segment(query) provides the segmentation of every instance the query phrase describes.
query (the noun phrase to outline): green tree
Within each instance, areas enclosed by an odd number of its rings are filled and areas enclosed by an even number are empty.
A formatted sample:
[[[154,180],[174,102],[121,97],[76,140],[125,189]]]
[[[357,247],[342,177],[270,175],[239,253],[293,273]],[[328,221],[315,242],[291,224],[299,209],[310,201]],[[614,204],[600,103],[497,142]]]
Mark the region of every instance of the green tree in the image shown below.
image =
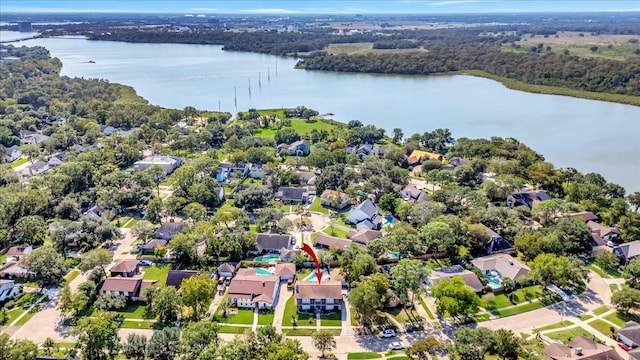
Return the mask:
[[[165,178],[167,174],[167,172],[165,168],[160,165],[156,164],[154,164],[145,170],[146,173],[149,174],[156,186],[157,190],[158,198],[160,198],[160,185]]]
[[[517,360],[519,357],[521,347],[520,342],[517,336],[510,330],[503,329],[499,329],[494,332],[495,340],[495,345],[494,349],[495,353],[503,359],[508,360]]]
[[[314,347],[322,353],[322,357],[324,358],[326,351],[330,351],[336,347],[336,342],[335,338],[332,333],[326,330],[321,330],[312,334],[312,339]]]
[[[427,337],[416,341],[406,349],[406,354],[410,359],[425,360],[430,360],[429,355],[434,356],[438,353],[447,347],[435,337],[431,335]]]
[[[385,298],[387,294],[387,290],[389,286],[389,281],[383,274],[376,274],[361,282],[360,284],[350,291],[350,302],[354,310],[360,317],[362,323],[370,323],[376,315],[378,310],[380,310],[386,305],[387,301]]]
[[[451,349],[451,352],[458,356],[462,360],[484,360],[485,356],[496,344],[494,332],[486,328],[477,328],[473,329],[465,328],[454,331],[454,344]]]
[[[563,256],[559,256],[555,254],[539,254],[529,265],[530,267],[529,278],[544,286],[546,288],[550,282],[554,282],[562,286],[567,285],[572,282],[576,282],[581,281],[584,276],[582,269],[576,267],[576,263],[572,262],[569,258]]]
[[[640,258],[635,258],[628,263],[623,269],[622,275],[626,280],[627,284],[631,287],[640,290]]]
[[[136,223],[131,230],[133,235],[140,241],[145,242],[149,239],[153,237],[155,232],[155,228],[152,223],[148,221],[143,220]]]
[[[162,199],[158,198],[152,198],[147,205],[147,212],[144,218],[152,223],[157,224],[162,222],[162,216],[164,209]]]
[[[181,343],[181,353],[185,360],[194,360],[199,359],[200,354],[209,348],[216,350],[220,344],[220,340],[218,335],[219,327],[218,325],[209,321],[201,321],[194,323],[189,323],[182,332]]]
[[[136,334],[129,334],[126,341],[122,344],[123,354],[129,359],[140,360],[144,360],[146,357],[147,337],[142,335]]]
[[[184,305],[190,307],[192,310],[192,319],[196,321],[201,318],[216,293],[216,283],[206,274],[203,274],[191,277],[184,280],[181,285],[181,293]]]
[[[419,260],[402,259],[391,269],[392,283],[398,292],[400,297],[405,304],[405,308],[409,305],[408,307],[413,307],[416,294],[421,294],[424,290],[424,282],[429,276],[431,272],[429,268],[427,267]],[[409,297],[409,292],[411,292],[411,297]]]
[[[612,295],[611,302],[618,310],[628,314],[631,310],[640,309],[640,290],[632,288],[625,288],[621,290],[616,292]]]
[[[115,315],[98,311],[93,313],[91,317],[81,318],[78,322],[77,326],[71,329],[70,333],[76,336],[78,346],[81,350],[81,355],[83,359],[90,360],[106,360],[118,353],[120,345],[120,340],[118,336],[118,323],[115,319]]]
[[[376,270],[377,266],[374,258],[359,246],[355,244],[349,244],[343,253],[343,258],[341,270],[341,273],[344,277],[346,282],[351,286],[361,279],[361,277],[371,274]]]
[[[100,310],[106,311],[107,310],[111,311],[115,311],[123,309],[126,305],[126,298],[121,294],[110,293],[106,293],[99,297],[95,303],[95,307]]]
[[[51,338],[49,337],[48,336],[42,344],[42,347],[45,351],[46,356],[51,356],[55,350],[56,352],[58,348],[58,347],[57,343]]]
[[[98,268],[99,268],[103,275],[106,276],[106,266],[112,262],[113,258],[113,253],[112,253],[106,249],[99,248],[90,251],[84,254],[82,258],[82,262],[79,268],[84,272]]]
[[[163,329],[154,333],[148,343],[146,352],[148,357],[154,360],[172,360],[176,358],[178,353],[180,342],[180,330],[173,328],[163,328]]]
[[[188,217],[192,220],[194,224],[199,221],[206,219],[207,211],[206,207],[201,204],[196,202],[193,202],[186,205],[183,210],[184,215]]]
[[[601,251],[596,254],[595,260],[597,264],[605,269],[616,269],[619,265],[619,258],[614,254],[608,251]]]
[[[446,223],[437,221],[433,221],[419,229],[418,235],[424,246],[425,252],[429,250],[435,254],[441,252],[446,252],[450,254],[455,253],[456,247],[456,241],[452,228]]]
[[[480,298],[475,294],[474,290],[467,286],[462,278],[458,277],[442,279],[432,287],[432,295],[436,300],[436,308],[440,314],[447,315],[456,318],[460,316],[467,316],[477,311],[480,304]]]
[[[640,192],[635,192],[631,194],[629,194],[626,198],[627,202],[632,206],[634,207],[634,211],[637,212],[640,208]]]
[[[38,280],[42,285],[55,284],[59,283],[64,277],[68,270],[63,257],[51,246],[47,245],[39,248],[31,252],[25,260],[25,265],[26,269],[34,274],[34,278]]]
[[[41,216],[34,215],[30,216],[25,216],[20,218],[16,223],[14,229],[14,236],[17,242],[21,243],[36,244],[42,244],[44,240],[47,229],[47,225]]]
[[[38,354],[38,346],[33,342],[29,340],[19,340],[13,342],[9,355],[9,360],[31,360],[36,358]]]
[[[271,195],[268,190],[262,187],[258,187],[254,186],[238,192],[234,195],[235,201],[235,205],[248,211],[253,211],[253,210],[266,207],[269,203],[271,199]]]
[[[178,319],[182,305],[182,299],[174,287],[168,286],[170,287],[162,287],[154,297],[152,304],[153,312],[158,318],[160,322],[167,324],[174,322]]]

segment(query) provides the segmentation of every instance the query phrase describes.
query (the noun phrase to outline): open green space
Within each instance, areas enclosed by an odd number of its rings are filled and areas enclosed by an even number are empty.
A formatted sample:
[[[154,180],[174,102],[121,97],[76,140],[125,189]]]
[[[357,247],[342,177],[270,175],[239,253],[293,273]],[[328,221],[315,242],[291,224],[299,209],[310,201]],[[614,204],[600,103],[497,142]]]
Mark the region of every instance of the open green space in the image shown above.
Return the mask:
[[[507,307],[513,305],[509,299],[504,293],[498,294],[490,293],[486,293],[481,298],[483,302],[483,307],[488,310],[493,310],[502,308]]]
[[[350,353],[347,355],[347,359],[351,360],[370,359],[376,359],[384,357],[380,354],[375,352],[360,352],[358,353]]]
[[[479,322],[488,321],[490,318],[490,314],[486,313],[481,313],[483,314],[476,314],[472,315],[472,317],[475,322]]]
[[[137,303],[128,304],[123,310],[117,312],[117,316],[127,319],[149,319],[149,317],[145,317],[146,309],[146,305]]]
[[[421,295],[419,298],[420,302],[430,319],[434,320],[435,318],[433,314],[427,305],[423,297]]]
[[[397,356],[389,357],[385,358],[388,360],[410,360],[410,358],[406,356],[402,355],[401,356]]]
[[[533,329],[534,332],[540,332],[544,331],[549,330],[566,327],[574,324],[572,322],[568,320],[563,320],[563,321],[545,326]]]
[[[23,294],[15,303],[17,307],[21,307],[26,308],[36,303],[38,299],[39,299],[43,296],[40,294],[35,292],[31,292],[29,293],[23,293]]]
[[[349,232],[345,230],[336,226],[333,226],[329,225],[329,226],[325,228],[322,230],[325,234],[336,237],[341,238],[346,238],[348,233]]]
[[[11,163],[11,168],[15,168],[28,162],[28,159],[24,158],[20,158]]]
[[[517,306],[511,308],[501,309],[493,311],[494,314],[501,317],[505,317],[514,315],[534,310],[539,309],[557,302],[562,299],[558,296],[552,296],[541,300]]]
[[[609,284],[610,289],[612,293],[612,294],[620,290],[619,286],[616,284]]]
[[[237,324],[253,324],[253,320],[254,314],[252,309],[233,308],[228,310],[230,312],[236,312],[235,314],[226,316],[227,317],[218,316],[218,321],[222,323]]]
[[[297,326],[308,326],[315,325],[316,320],[312,315],[305,313],[298,313],[296,303],[294,296],[291,296],[287,301],[285,307],[282,323],[283,326],[292,326],[291,319],[297,319]]]
[[[76,269],[75,269],[71,271],[65,276],[65,280],[67,283],[71,283],[76,277],[80,275],[80,270]]]
[[[392,316],[395,320],[401,323],[409,322],[413,322],[417,319],[421,319],[418,313],[415,309],[406,310],[401,306],[397,307],[388,309],[385,312]]]
[[[158,323],[154,321],[139,321],[127,320],[123,320],[120,324],[120,328],[142,329],[160,329],[161,325]]]
[[[132,218],[123,225],[121,226],[124,228],[133,228],[138,222],[138,220],[134,218]]]
[[[619,311],[618,311],[614,313],[606,316],[604,318],[620,327],[624,327],[624,324],[629,321],[631,321],[640,322],[640,316],[631,314],[625,314]]]
[[[309,208],[309,211],[322,213],[323,214],[328,214],[329,210],[323,206],[322,206],[321,202],[321,198],[318,196],[316,196],[313,201]]]
[[[143,268],[143,274],[144,274],[143,278],[147,280],[158,280],[157,285],[162,286],[166,285],[166,280],[168,273],[170,269],[170,265],[166,264],[159,264],[155,263],[149,267]]]
[[[261,325],[271,325],[273,324],[274,316],[274,312],[269,312],[271,313],[264,314],[260,313],[258,317],[258,324]]]
[[[8,317],[8,318],[4,325],[9,325],[14,321],[22,314],[24,313],[24,310],[21,308],[17,307],[7,311]]]
[[[314,334],[317,330],[313,328],[284,328],[286,329],[282,329],[282,333],[286,335],[293,336],[310,336]]]
[[[588,314],[580,314],[579,313],[578,318],[584,321],[588,320],[594,317],[592,316],[594,315]]]
[[[309,121],[302,119],[291,119],[291,128],[297,132],[302,135],[310,133],[312,130],[323,131],[321,130],[329,131],[337,127],[337,126],[328,122],[321,120],[315,120],[313,119]]]
[[[552,332],[546,334],[549,338],[554,339],[560,341],[565,344],[573,339],[578,336],[584,336],[589,338],[593,335],[582,327],[576,327],[574,328]]]
[[[226,326],[220,326],[219,328],[219,332],[221,333],[236,334],[243,334],[247,332],[247,331],[251,331],[251,328],[249,327]]]
[[[612,307],[605,305],[603,305],[599,307],[593,310],[592,309],[593,314],[598,315],[602,314],[612,309],[610,308]]]
[[[36,306],[26,313],[14,324],[13,325],[17,326],[21,326],[28,322],[35,314],[39,311],[38,306]]]
[[[341,316],[341,312],[336,312],[338,313],[333,313],[321,316],[321,326],[340,326],[342,325]]]
[[[602,320],[598,319],[597,319],[588,323],[589,325],[601,333],[607,336],[611,336],[611,329],[612,325]]]

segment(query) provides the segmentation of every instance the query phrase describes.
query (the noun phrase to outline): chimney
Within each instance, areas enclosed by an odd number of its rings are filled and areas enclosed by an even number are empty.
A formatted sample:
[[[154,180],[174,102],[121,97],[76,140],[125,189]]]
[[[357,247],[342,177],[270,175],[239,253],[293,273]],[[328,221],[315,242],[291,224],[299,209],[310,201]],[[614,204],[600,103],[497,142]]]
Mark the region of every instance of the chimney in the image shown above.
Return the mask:
[[[582,349],[583,351],[582,347],[576,347],[575,350],[576,355],[581,356],[582,354]]]
[[[174,219],[172,217],[169,221],[170,223],[174,223]]]
[[[262,286],[265,287],[265,282],[264,279],[262,282]]]

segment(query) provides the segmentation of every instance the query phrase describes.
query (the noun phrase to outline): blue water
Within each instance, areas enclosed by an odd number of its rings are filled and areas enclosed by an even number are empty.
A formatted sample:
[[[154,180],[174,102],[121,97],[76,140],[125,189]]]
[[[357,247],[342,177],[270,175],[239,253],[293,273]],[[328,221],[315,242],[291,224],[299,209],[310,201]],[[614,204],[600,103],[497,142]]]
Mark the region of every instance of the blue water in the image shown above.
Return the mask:
[[[383,222],[382,226],[384,227],[392,225],[398,221],[398,220],[391,215],[384,215],[383,218],[384,219]]]
[[[501,281],[502,280],[494,278],[488,277],[485,278],[488,280],[489,285],[493,288],[498,288],[502,286]]]
[[[387,258],[392,259],[398,259],[400,258],[400,254],[398,253],[387,253]]]
[[[317,281],[317,277],[315,271],[313,272],[302,280],[303,281],[307,282],[308,281]],[[323,272],[322,278],[324,279],[328,279],[328,274],[324,269]]]
[[[267,269],[261,268],[257,268],[256,270],[256,274],[259,275],[269,276],[274,275],[274,272],[271,271]]]
[[[267,255],[265,256],[260,256],[255,258],[254,261],[261,262],[276,262],[280,260],[280,259],[279,255]]]

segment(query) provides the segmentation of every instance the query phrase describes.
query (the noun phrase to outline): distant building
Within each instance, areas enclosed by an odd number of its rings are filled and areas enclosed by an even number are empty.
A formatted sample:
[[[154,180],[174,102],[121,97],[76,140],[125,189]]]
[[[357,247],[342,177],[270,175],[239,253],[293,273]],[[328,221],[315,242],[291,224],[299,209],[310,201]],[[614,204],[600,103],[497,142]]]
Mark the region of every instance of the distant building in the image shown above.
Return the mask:
[[[553,343],[546,347],[543,351],[545,355],[555,360],[577,360],[586,359],[609,360],[622,360],[623,358],[617,354],[616,350],[608,346],[597,343],[590,338],[583,336],[577,336],[566,345],[559,343]]]
[[[18,22],[18,31],[21,32],[33,32],[32,22]]]
[[[176,158],[169,156],[149,156],[145,158],[134,163],[134,168],[139,171],[143,171],[152,166],[153,165],[158,165],[162,166],[165,170],[167,174],[171,174],[176,168],[180,166],[180,160]]]

